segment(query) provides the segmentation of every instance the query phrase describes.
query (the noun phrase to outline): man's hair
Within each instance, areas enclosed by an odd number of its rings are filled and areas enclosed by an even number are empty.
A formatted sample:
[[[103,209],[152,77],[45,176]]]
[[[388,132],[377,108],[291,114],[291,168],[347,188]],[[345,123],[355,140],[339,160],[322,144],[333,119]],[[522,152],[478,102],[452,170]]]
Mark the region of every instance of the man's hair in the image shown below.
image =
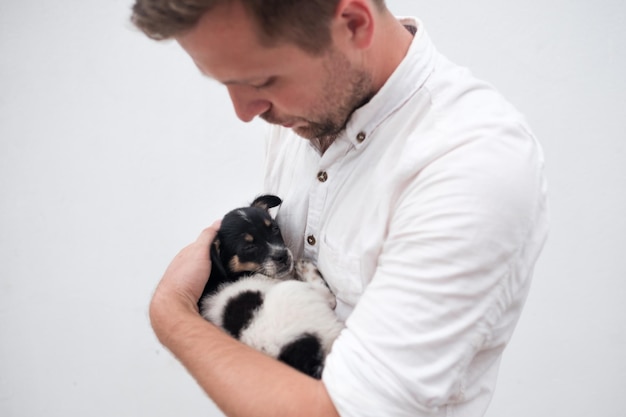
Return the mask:
[[[203,14],[217,6],[239,1],[257,23],[263,44],[271,44],[281,40],[292,42],[310,53],[320,53],[330,44],[331,40],[329,25],[339,0],[136,0],[132,10],[132,22],[149,37],[156,40],[170,39],[191,29],[195,26]],[[372,0],[381,9],[384,5],[384,0]]]

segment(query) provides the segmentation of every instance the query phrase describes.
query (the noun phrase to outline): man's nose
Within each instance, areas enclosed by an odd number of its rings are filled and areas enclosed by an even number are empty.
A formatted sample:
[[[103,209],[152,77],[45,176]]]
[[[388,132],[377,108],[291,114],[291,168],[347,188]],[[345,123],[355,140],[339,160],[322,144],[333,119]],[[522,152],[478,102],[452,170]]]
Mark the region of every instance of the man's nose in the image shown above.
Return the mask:
[[[235,111],[239,119],[245,122],[249,122],[257,116],[266,112],[271,108],[271,103],[270,101],[259,96],[254,87],[235,85],[229,85],[227,88]]]

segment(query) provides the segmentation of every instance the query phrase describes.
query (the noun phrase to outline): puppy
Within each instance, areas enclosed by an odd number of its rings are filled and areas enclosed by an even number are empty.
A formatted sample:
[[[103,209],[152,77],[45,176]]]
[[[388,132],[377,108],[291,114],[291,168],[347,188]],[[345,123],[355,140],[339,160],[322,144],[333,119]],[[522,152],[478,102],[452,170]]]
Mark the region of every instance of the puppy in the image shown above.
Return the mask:
[[[311,262],[303,261],[294,262],[291,252],[285,245],[277,224],[268,210],[281,204],[281,199],[270,194],[256,198],[251,206],[233,210],[224,217],[216,239],[211,248],[212,271],[198,305],[202,316],[242,342],[281,361],[314,378],[321,378],[325,358],[344,325],[333,314],[336,301],[321,275]]]

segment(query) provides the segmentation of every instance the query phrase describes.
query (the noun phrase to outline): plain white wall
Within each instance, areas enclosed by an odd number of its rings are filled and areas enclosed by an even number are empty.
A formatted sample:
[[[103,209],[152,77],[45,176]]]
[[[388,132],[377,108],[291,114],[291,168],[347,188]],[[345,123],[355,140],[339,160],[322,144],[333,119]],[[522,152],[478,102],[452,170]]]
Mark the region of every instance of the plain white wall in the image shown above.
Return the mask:
[[[43,1],[0,2],[0,413],[1,417],[61,416],[152,416],[221,415],[177,362],[155,341],[145,312],[153,288],[172,257],[205,227],[233,206],[247,203],[260,189],[263,123],[241,124],[235,117],[222,86],[200,77],[191,62],[175,44],[150,42],[127,23],[131,0],[43,2]],[[626,295],[626,192],[626,81],[626,4],[622,0],[527,2],[387,0],[395,14],[420,16],[440,51],[496,85],[526,115],[545,146],[551,190],[552,234],[539,263],[526,309],[503,360],[500,381],[488,417],[567,416],[623,416],[626,403],[621,387],[626,377],[626,310],[622,301]]]

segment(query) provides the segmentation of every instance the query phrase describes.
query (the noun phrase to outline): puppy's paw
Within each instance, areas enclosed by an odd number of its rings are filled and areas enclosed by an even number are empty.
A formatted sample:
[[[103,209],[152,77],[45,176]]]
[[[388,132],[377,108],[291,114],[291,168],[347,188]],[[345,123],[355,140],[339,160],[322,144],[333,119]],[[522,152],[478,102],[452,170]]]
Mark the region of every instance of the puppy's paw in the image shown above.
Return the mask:
[[[330,289],[317,267],[311,262],[303,259],[296,262],[295,268],[295,272],[296,279],[310,284],[314,289],[322,294],[327,300],[329,306],[333,309],[336,307],[336,298]]]
[[[305,282],[313,282],[324,281],[322,276],[320,272],[312,262],[302,259],[296,262],[295,267],[296,279]]]

